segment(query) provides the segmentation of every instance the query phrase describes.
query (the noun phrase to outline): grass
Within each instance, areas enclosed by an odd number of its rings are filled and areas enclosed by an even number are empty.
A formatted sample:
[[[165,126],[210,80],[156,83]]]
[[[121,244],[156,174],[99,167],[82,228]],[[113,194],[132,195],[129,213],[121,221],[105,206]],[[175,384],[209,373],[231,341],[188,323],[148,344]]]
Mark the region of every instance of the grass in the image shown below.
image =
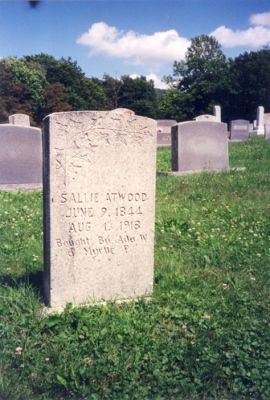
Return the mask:
[[[246,166],[246,171],[215,174],[199,174],[183,177],[157,177],[157,188],[155,266],[155,287],[152,301],[118,305],[111,303],[105,306],[72,309],[67,307],[64,313],[44,318],[40,316],[40,294],[42,263],[42,201],[40,193],[0,193],[0,281],[0,398],[10,400],[55,400],[72,399],[97,400],[102,399],[175,400],[239,400],[243,399],[269,400],[270,396],[270,306],[270,253],[269,249],[270,231],[270,141],[255,138],[247,142],[230,144],[230,164],[234,167]],[[158,153],[158,171],[170,170],[170,150],[161,148]]]

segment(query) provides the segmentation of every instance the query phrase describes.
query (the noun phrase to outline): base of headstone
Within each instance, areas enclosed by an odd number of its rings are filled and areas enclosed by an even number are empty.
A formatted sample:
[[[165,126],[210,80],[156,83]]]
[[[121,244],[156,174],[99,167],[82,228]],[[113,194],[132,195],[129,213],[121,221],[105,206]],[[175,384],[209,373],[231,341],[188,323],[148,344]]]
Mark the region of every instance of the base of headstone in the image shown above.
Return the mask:
[[[43,189],[42,184],[0,184],[0,191],[9,191],[16,192],[21,191],[25,192],[40,191]]]
[[[157,176],[185,176],[202,173],[222,173],[237,172],[241,172],[246,170],[246,167],[239,167],[235,168],[231,168],[222,170],[196,170],[190,171],[192,170],[184,171],[175,171],[161,172],[157,172]]]
[[[142,300],[146,302],[149,302],[153,300],[153,296],[139,296],[141,297],[123,299],[115,300],[102,301],[98,302],[93,302],[78,304],[75,305],[71,304],[71,309],[74,310],[78,308],[85,307],[101,306],[105,306],[109,304],[113,304],[120,305],[126,303],[137,303]],[[41,310],[41,315],[45,317],[52,314],[58,314],[64,312],[64,311],[66,307],[51,307],[43,306]]]
[[[256,135],[264,135],[265,129],[264,131],[264,126],[258,126],[260,127],[256,128],[255,133],[256,131]]]

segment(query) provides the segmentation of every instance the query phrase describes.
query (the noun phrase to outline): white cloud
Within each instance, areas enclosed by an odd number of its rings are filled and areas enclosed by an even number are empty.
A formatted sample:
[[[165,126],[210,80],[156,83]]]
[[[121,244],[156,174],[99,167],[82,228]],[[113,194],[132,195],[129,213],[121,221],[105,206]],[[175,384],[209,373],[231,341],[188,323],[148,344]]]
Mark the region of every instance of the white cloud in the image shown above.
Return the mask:
[[[160,89],[168,89],[169,87],[166,83],[162,81],[160,77],[153,73],[151,73],[146,75],[146,80],[148,81],[152,80],[154,83],[154,87]],[[132,74],[129,76],[133,79],[135,79],[141,76],[141,75],[136,74]]]
[[[125,31],[119,30],[115,27],[107,25],[105,22],[99,22],[91,25],[88,32],[82,34],[76,42],[89,47],[91,55],[96,54],[101,54],[130,61],[135,64],[156,66],[160,66],[165,63],[183,59],[186,51],[191,42],[189,40],[179,35],[176,30],[170,30],[162,32],[156,32],[151,35],[142,34],[132,31]]]
[[[251,15],[250,19],[250,23],[253,25],[257,25],[270,26],[270,12],[266,12],[264,13],[260,13]]]
[[[224,26],[220,26],[214,31],[210,35],[214,36],[222,46],[229,48],[240,46],[243,46],[254,47],[254,48],[266,45],[270,43],[270,29],[263,26],[259,26],[251,27],[246,30],[233,30]]]

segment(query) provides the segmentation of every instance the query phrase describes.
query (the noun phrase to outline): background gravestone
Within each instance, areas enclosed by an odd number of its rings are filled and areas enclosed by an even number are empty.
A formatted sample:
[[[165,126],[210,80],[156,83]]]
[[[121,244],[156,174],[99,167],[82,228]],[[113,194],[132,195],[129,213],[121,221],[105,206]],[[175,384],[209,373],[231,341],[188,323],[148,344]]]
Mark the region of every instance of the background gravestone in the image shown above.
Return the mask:
[[[216,122],[221,122],[221,107],[218,105],[214,105],[213,109],[213,113],[216,119]]]
[[[263,135],[264,133],[264,108],[263,106],[259,106],[257,109],[256,129],[257,135]]]
[[[266,124],[265,127],[265,139],[270,139],[270,124]]]
[[[0,124],[0,184],[42,184],[42,151],[41,130],[38,128],[27,127],[8,124]]]
[[[240,120],[234,120],[230,122],[230,139],[233,140],[246,140],[249,138],[250,134],[250,125],[248,120],[242,120],[238,119]]]
[[[136,116],[129,110],[118,109],[110,112],[99,111],[56,113],[44,118],[44,193],[45,215],[45,292],[47,305],[62,308],[66,303],[81,304],[113,299],[127,299],[151,293],[153,284],[153,261],[156,158],[156,122],[148,118]]]
[[[264,125],[270,125],[270,113],[265,113],[264,116]]]
[[[160,146],[170,146],[171,144],[171,127],[176,124],[177,124],[177,121],[175,120],[157,120],[157,145]]]
[[[225,123],[213,122],[195,122],[191,121],[178,124],[172,128],[172,170],[181,172],[190,171],[220,171],[229,169],[228,150],[227,126]]]
[[[207,114],[203,114],[203,115],[198,116],[194,118],[196,122],[197,120],[197,122],[204,121],[215,121],[215,122],[217,121],[217,117],[214,115]]]
[[[9,116],[9,123],[14,125],[18,125],[28,127],[30,127],[30,117],[28,115],[24,114],[14,114]]]

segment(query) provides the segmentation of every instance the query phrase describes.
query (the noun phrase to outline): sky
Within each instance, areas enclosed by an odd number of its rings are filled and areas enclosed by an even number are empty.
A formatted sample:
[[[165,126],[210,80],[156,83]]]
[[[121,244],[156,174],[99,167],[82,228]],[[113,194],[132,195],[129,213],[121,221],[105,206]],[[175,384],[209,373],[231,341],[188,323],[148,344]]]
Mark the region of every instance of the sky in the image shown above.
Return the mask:
[[[117,78],[125,74],[134,77],[142,75],[154,80],[156,87],[164,88],[163,76],[171,74],[174,60],[183,60],[191,39],[202,34],[212,35],[219,41],[226,56],[234,57],[245,51],[258,50],[270,43],[270,0],[43,0],[33,9],[26,0],[0,0],[0,57],[30,55],[44,53],[49,54],[58,59],[62,57],[75,59],[87,76],[102,78],[105,73]]]

